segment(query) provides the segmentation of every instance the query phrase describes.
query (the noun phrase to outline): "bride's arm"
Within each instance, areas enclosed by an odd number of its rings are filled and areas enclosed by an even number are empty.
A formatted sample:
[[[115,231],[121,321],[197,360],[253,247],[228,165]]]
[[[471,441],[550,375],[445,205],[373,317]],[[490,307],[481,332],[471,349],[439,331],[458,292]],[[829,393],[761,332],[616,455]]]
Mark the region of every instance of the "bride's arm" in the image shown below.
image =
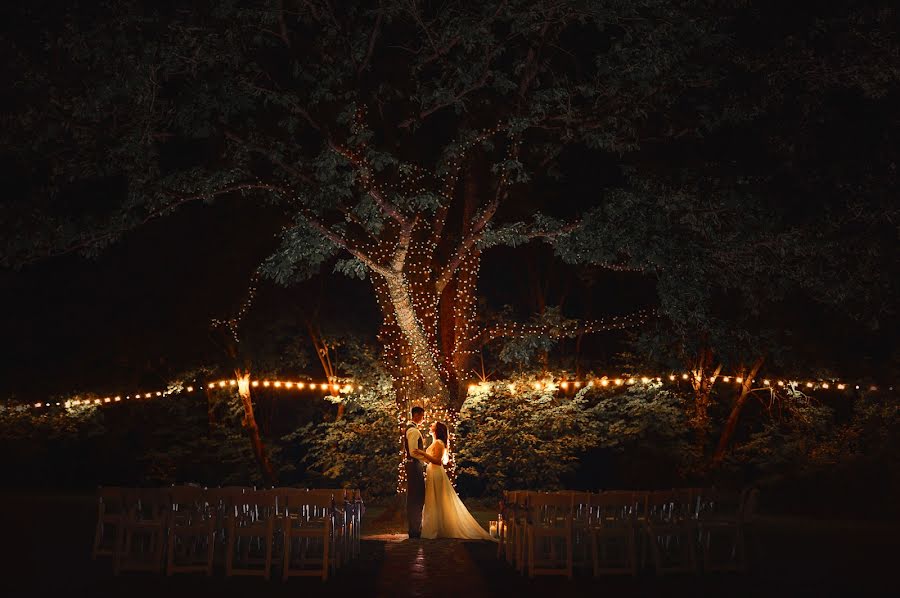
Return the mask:
[[[417,457],[421,457],[430,463],[434,465],[438,465],[443,466],[444,464],[440,457],[436,457],[427,451],[417,449],[413,452]],[[438,442],[442,448],[441,452],[443,455],[443,443]],[[437,446],[437,444],[432,444],[432,446]]]
[[[419,456],[431,463],[435,465],[442,465],[441,459],[435,457],[424,451],[417,449],[416,448],[413,452],[415,456]]]

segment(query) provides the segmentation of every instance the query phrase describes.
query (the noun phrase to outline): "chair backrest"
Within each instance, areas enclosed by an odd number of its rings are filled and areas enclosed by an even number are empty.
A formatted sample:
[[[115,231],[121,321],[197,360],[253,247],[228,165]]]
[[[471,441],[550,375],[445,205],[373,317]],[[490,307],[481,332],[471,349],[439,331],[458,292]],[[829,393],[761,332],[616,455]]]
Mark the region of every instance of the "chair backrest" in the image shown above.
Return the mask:
[[[119,487],[98,487],[98,507],[100,517],[119,516],[124,515],[126,511],[125,496],[125,488]]]
[[[530,493],[528,497],[529,511],[529,519],[531,523],[544,527],[554,527],[568,524],[572,521],[574,506],[574,497],[572,493],[551,494],[547,493]]]
[[[174,524],[192,524],[209,519],[212,511],[217,510],[217,505],[209,505],[206,490],[195,486],[175,486],[169,489],[170,508]]]
[[[741,510],[743,496],[738,492],[712,488],[704,490],[698,502],[698,517],[719,516],[723,516],[738,517]]]
[[[301,490],[289,492],[286,496],[286,504],[285,513],[291,524],[305,525],[309,523],[330,519],[334,513],[334,493],[322,491],[305,491]]]
[[[571,492],[573,503],[573,516],[576,521],[583,522],[587,522],[590,518],[591,492],[574,491],[576,492]]]
[[[632,521],[638,513],[635,507],[635,493],[630,491],[607,491],[590,495],[590,515],[591,521],[602,525],[610,523]]]
[[[170,505],[169,488],[126,488],[123,494],[125,507],[129,512],[130,516],[139,520],[147,520],[160,519],[169,509]]]

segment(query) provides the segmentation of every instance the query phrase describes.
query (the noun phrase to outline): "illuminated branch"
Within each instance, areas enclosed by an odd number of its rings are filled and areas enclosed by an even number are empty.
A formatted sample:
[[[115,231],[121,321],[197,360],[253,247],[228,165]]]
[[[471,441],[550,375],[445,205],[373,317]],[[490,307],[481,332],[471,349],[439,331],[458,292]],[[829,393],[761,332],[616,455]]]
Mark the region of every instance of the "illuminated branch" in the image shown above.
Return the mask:
[[[418,215],[414,219],[403,226],[400,232],[397,248],[392,261],[391,268],[398,273],[402,271],[409,248],[414,228],[418,221]]]
[[[386,199],[378,188],[372,182],[371,175],[366,173],[372,170],[364,157],[356,155],[349,149],[330,141],[330,148],[347,160],[360,171],[360,179],[366,192],[371,196],[382,211],[388,216],[402,226],[406,225],[408,219],[400,212],[398,208]]]
[[[342,248],[358,259],[370,269],[375,272],[383,276],[390,276],[390,271],[379,264],[367,254],[344,238],[318,219],[318,217],[306,208],[301,208],[300,212],[308,224],[320,232],[333,243]]]
[[[592,320],[560,324],[538,324],[508,323],[496,324],[481,331],[473,340],[485,344],[495,339],[503,337],[519,337],[544,335],[554,338],[565,338],[575,336],[579,334],[630,328],[642,325],[652,316],[656,314],[656,310],[643,310],[623,316],[615,316],[598,320]]]

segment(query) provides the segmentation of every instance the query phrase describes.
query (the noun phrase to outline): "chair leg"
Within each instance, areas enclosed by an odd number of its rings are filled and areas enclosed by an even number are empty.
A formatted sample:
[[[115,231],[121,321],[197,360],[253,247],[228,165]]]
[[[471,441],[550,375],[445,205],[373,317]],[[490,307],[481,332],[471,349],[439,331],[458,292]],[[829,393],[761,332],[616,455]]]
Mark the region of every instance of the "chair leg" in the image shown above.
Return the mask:
[[[169,530],[167,543],[166,576],[173,576],[175,544],[175,533],[174,528]]]
[[[268,581],[270,577],[272,565],[272,555],[274,534],[273,533],[273,524],[274,520],[270,518],[267,523],[266,534],[265,567],[264,578]]]
[[[234,543],[235,543],[234,524],[230,524],[227,532],[226,547],[226,556],[225,561],[226,577],[232,576]]]
[[[323,539],[323,556],[322,579],[323,581],[327,581],[328,577],[329,561],[329,540],[327,532]]]
[[[535,552],[535,545],[534,547],[535,540],[534,535],[532,530],[527,530],[526,533],[528,548],[527,555],[528,565],[528,569],[529,577],[532,578],[534,577]]]

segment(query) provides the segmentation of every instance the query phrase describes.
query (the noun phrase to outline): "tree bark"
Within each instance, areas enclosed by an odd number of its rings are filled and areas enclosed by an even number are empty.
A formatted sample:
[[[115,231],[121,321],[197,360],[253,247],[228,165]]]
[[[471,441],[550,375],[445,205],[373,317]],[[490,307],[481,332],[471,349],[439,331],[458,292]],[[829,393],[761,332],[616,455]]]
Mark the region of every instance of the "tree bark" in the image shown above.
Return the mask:
[[[691,384],[694,391],[694,398],[693,411],[690,421],[695,433],[695,440],[699,455],[705,454],[709,425],[709,418],[708,411],[711,400],[710,399],[714,381],[721,371],[722,365],[718,364],[712,372],[713,354],[710,348],[702,351],[694,367],[690,368],[692,373]]]
[[[252,449],[263,474],[266,485],[274,485],[276,480],[273,469],[264,446],[255,417],[251,399],[249,373],[236,370],[235,375],[238,382],[238,391],[244,410],[243,426],[249,433]]]
[[[395,273],[385,278],[386,286],[394,312],[395,321],[409,347],[412,358],[424,384],[424,391],[429,399],[435,400],[444,405],[448,404],[449,394],[447,385],[440,373],[440,369],[433,346],[419,320],[405,278],[402,273]]]
[[[715,452],[713,458],[713,464],[718,465],[723,460],[737,425],[741,412],[752,389],[753,380],[764,362],[764,357],[760,356],[743,379],[738,397],[735,400],[728,418],[723,429]]]

